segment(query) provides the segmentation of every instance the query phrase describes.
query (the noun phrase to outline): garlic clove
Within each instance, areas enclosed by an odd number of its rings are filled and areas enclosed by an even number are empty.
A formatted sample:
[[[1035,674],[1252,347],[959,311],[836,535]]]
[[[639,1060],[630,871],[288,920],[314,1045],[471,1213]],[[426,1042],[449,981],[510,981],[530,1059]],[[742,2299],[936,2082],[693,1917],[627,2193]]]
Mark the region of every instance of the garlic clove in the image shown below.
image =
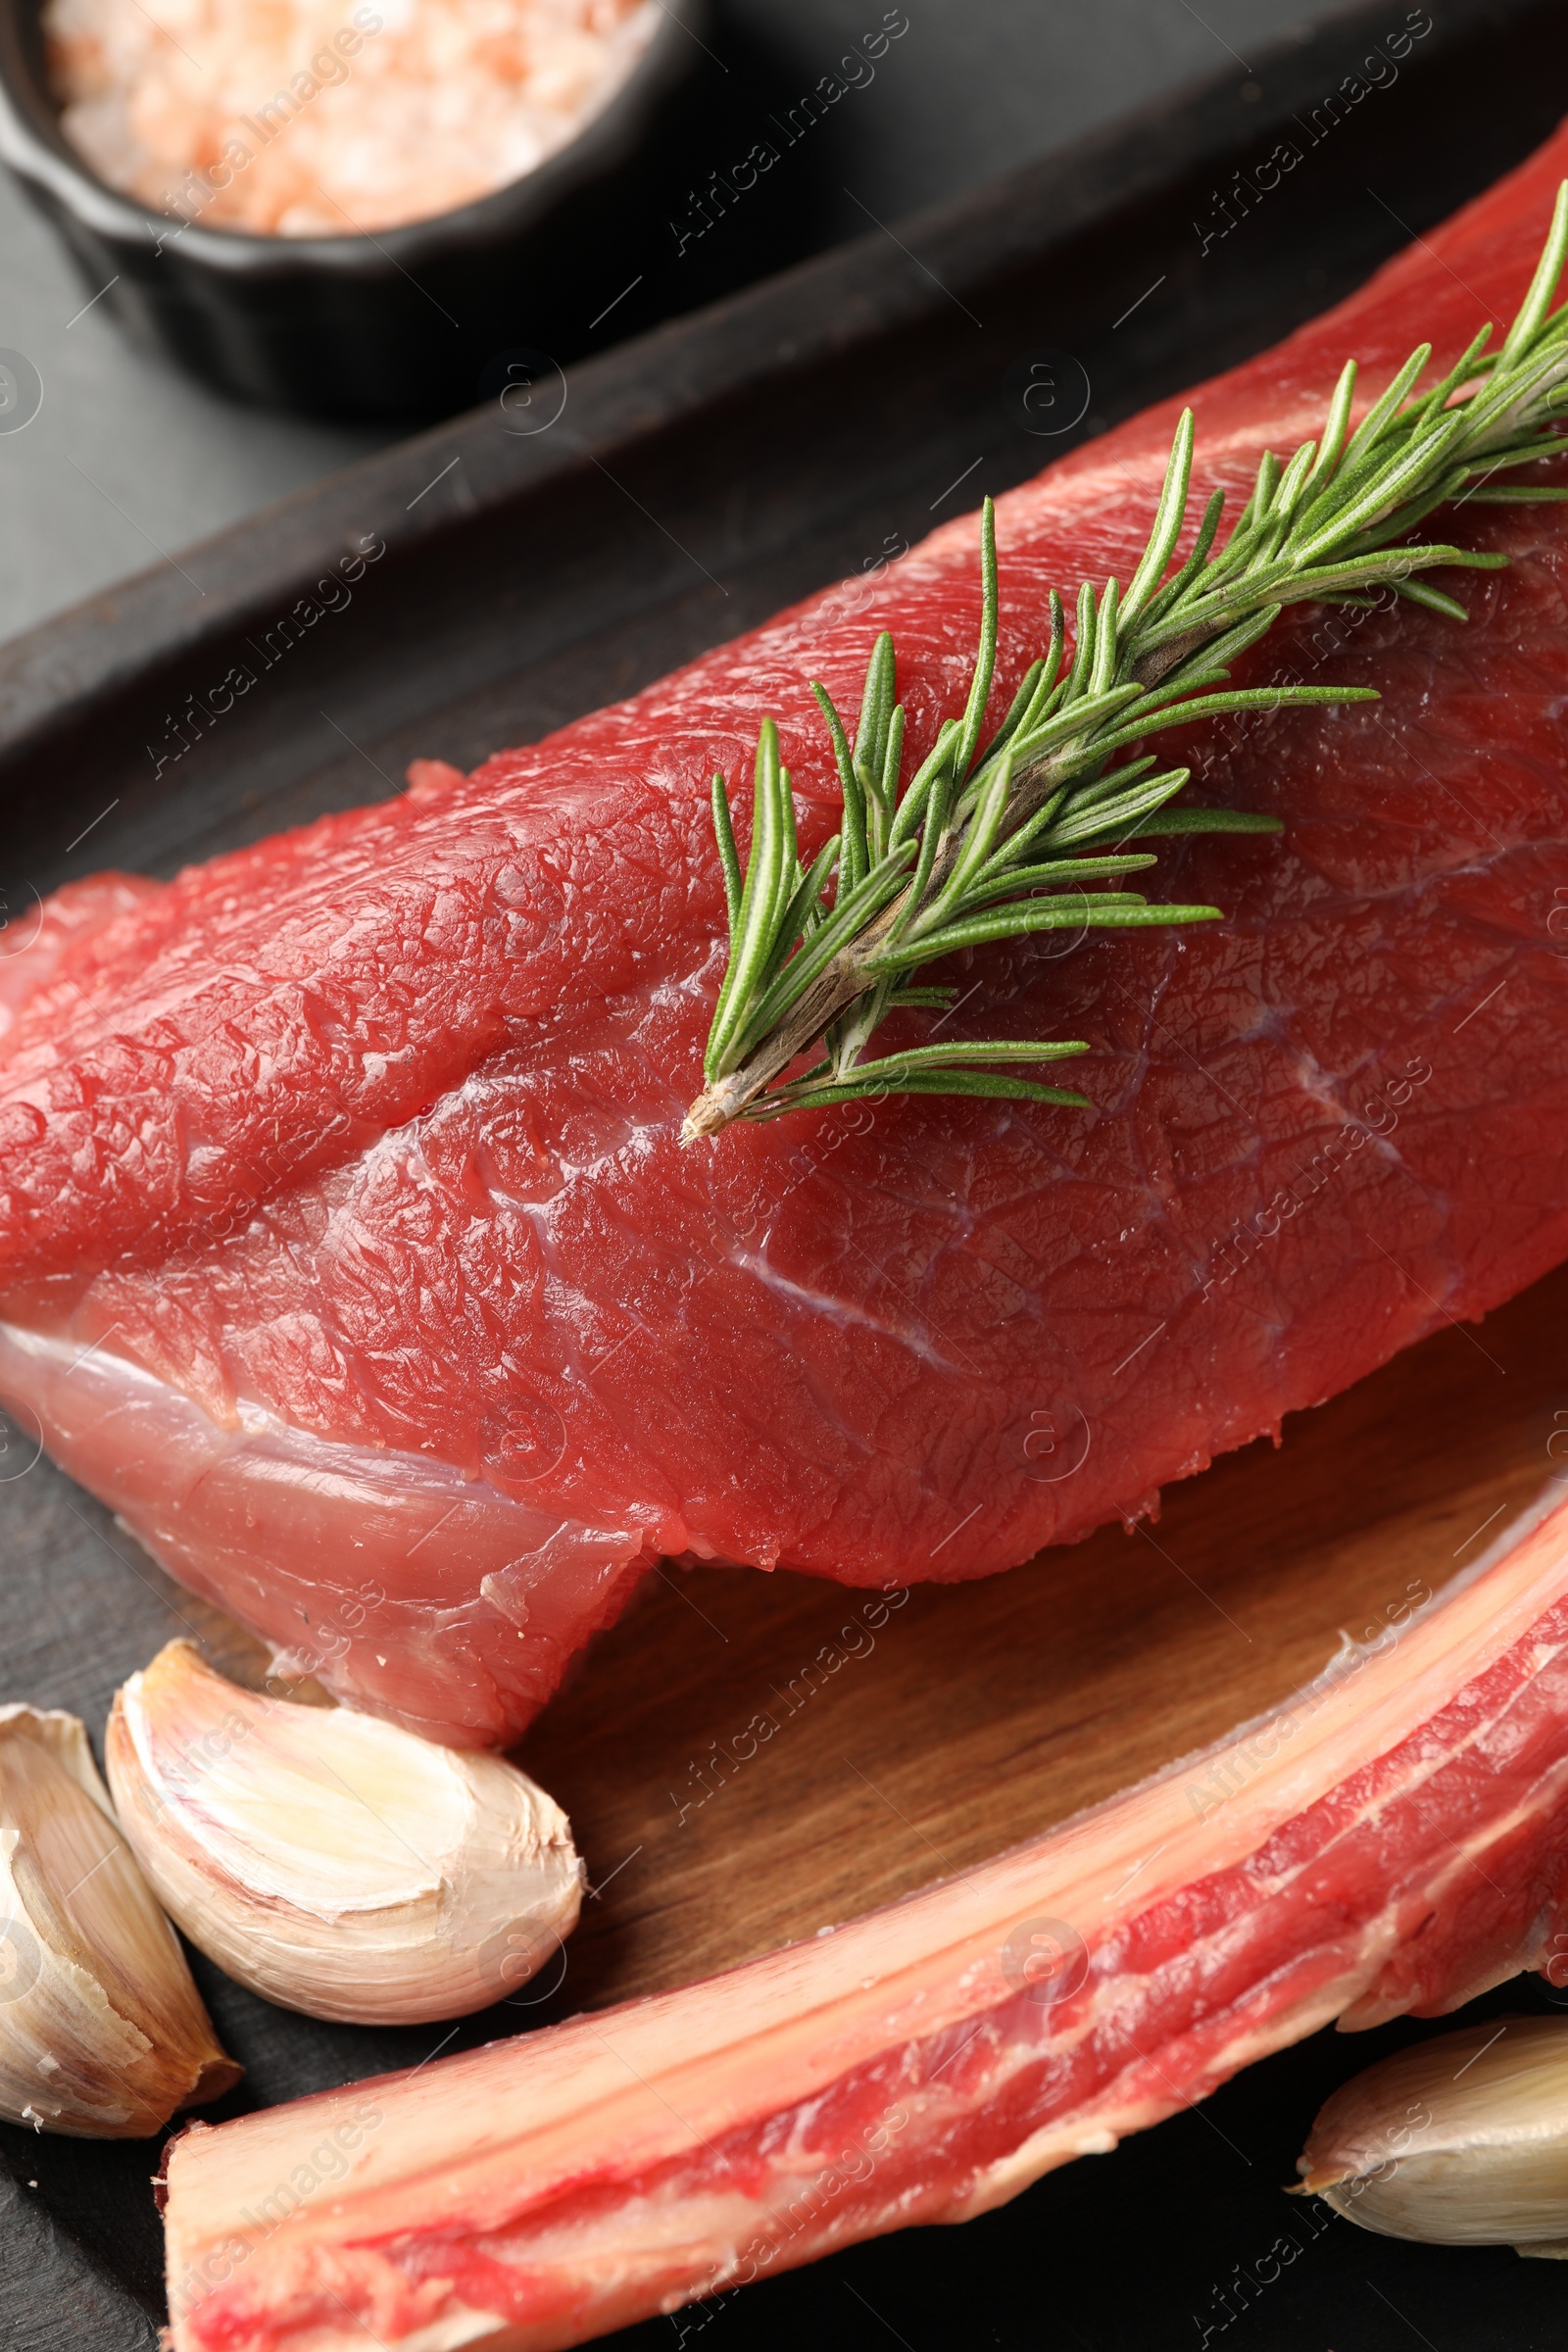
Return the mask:
[[[1317,2116],[1298,2165],[1304,2192],[1316,2192],[1344,2216],[1380,2234],[1452,2245],[1512,2244],[1522,2254],[1568,2258],[1568,2018],[1511,2017],[1428,2039],[1378,2063],[1336,2091]]]
[[[175,1936],[119,1829],[79,1719],[67,1713],[15,1705],[0,1707],[0,2115],[71,2136],[146,2137],[160,2130],[177,2110],[229,2089],[243,2071],[220,2047]]]
[[[580,1909],[582,1873],[564,1812],[517,1769],[492,1754],[444,1748],[375,1717],[246,1691],[216,1673],[189,1642],[175,1641],[117,1694],[106,1735],[106,1766],[126,1835],[166,1907],[193,1943],[242,1984],[282,2006],[319,2018],[352,2023],[416,2023],[466,2015],[513,1991],[560,1949]]]

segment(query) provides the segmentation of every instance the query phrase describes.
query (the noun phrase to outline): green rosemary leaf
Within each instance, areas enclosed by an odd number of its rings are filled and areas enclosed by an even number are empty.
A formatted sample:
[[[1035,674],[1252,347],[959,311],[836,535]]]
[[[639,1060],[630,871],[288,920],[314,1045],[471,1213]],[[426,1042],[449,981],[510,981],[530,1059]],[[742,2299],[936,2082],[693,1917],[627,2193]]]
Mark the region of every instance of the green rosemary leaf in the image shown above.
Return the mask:
[[[1562,184],[1557,193],[1550,229],[1530,287],[1499,354],[1499,364],[1505,367],[1508,360],[1529,347],[1545,322],[1568,251],[1568,183]]]
[[[1006,812],[1012,787],[1012,763],[1010,754],[1004,752],[985,782],[946,882],[927,906],[922,906],[911,929],[938,928],[962,902],[971,879],[986,865],[995,848]]]
[[[1063,701],[1037,724],[1021,729],[1008,747],[1017,768],[1021,768],[1058,747],[1072,742],[1142,702],[1143,690],[1131,680],[1099,696]]]
[[[1083,850],[1101,842],[1120,840],[1137,820],[1165,805],[1186,782],[1189,770],[1170,770],[1145,778],[1130,788],[1085,806],[1088,796],[1072,801],[1042,837],[1043,846],[1058,850],[1075,846]]]
[[[829,918],[821,903],[821,894],[837,863],[841,849],[841,837],[835,834],[818,854],[809,870],[803,874],[778,922],[772,953],[759,974],[756,985],[759,992],[767,989],[796,941]]]
[[[1191,411],[1179,420],[1146,544],[1128,582],[1079,583],[1070,660],[1061,597],[1049,596],[1049,645],[1025,671],[999,729],[980,748],[1000,636],[995,514],[988,498],[980,515],[981,625],[961,717],[948,719],[902,790],[904,723],[892,636],[880,634],[867,667],[854,748],[826,691],[815,687],[845,803],[841,833],[801,872],[790,793],[771,719],[760,729],[751,844],[742,874],[723,778],[715,779],[711,806],[732,947],[685,1136],[714,1135],[734,1117],[770,1118],[877,1091],[1001,1093],[1026,1083],[976,1066],[990,1049],[954,1045],[867,1061],[866,1045],[892,1009],[952,1004],[953,991],[914,985],[906,975],[956,951],[1044,930],[1145,927],[1220,919],[1213,906],[1150,904],[1134,892],[1062,887],[1123,876],[1151,862],[1127,844],[1200,834],[1276,832],[1279,820],[1246,811],[1167,806],[1189,779],[1185,766],[1160,770],[1140,745],[1163,730],[1228,713],[1375,701],[1372,690],[1346,686],[1231,687],[1231,667],[1293,603],[1367,606],[1384,589],[1457,623],[1465,607],[1425,576],[1438,569],[1497,569],[1505,557],[1417,535],[1439,507],[1563,502],[1568,485],[1495,478],[1568,452],[1568,310],[1553,307],[1568,251],[1568,183],[1563,184],[1533,284],[1496,352],[1486,329],[1422,392],[1431,346],[1419,345],[1351,429],[1358,370],[1346,362],[1318,435],[1285,456],[1264,452],[1243,511],[1222,541],[1223,494],[1209,495],[1186,559],[1175,561],[1188,516],[1196,446]],[[791,1076],[825,1039],[826,1057]],[[1074,1099],[1030,1086],[1031,1099]]]
[[[854,891],[864,878],[871,862],[865,794],[840,716],[825,689],[813,680],[810,690],[827,723],[834,752],[844,805],[842,881],[846,890]],[[868,671],[867,693],[870,689],[870,675]]]
[[[912,842],[924,819],[925,808],[934,786],[951,760],[953,748],[958,733],[957,721],[943,721],[931,751],[916,772],[899,804],[889,836],[890,850],[906,841]]]
[[[1183,566],[1150,603],[1147,609],[1146,621],[1152,622],[1156,612],[1178,605],[1194,579],[1203,572],[1223,514],[1224,493],[1216,490],[1210,496],[1192,551]],[[1190,412],[1184,412],[1184,418],[1192,416]]]
[[[1153,755],[1148,755],[1116,766],[1097,776],[1072,779],[1064,796],[1067,803],[1044,829],[1054,835],[1059,825],[1076,824],[1087,811],[1097,811],[1136,791],[1140,807],[1145,805],[1148,793],[1156,796],[1146,803],[1155,807],[1160,799],[1170,797],[1188,781],[1192,771],[1183,765],[1150,774],[1154,765]],[[1026,828],[1020,828],[1019,836],[1009,836],[1006,848],[1025,838]]]
[[[1091,674],[1089,692],[1090,698],[1097,698],[1111,690],[1119,646],[1119,586],[1113,575],[1106,583],[1100,615],[1095,664]]]
[[[1505,447],[1489,446],[1485,457],[1465,464],[1466,474],[1481,480],[1502,467],[1541,462],[1543,455],[1537,436],[1531,434]],[[1461,496],[1459,503],[1465,503]]]
[[[895,910],[889,936],[896,937],[920,909],[947,834],[949,812],[954,796],[950,772],[945,767],[936,773],[931,784],[927,808],[920,833],[916,862],[901,906]]]
[[[746,1037],[763,1036],[841,950],[901,889],[907,860],[907,851],[889,855],[858,887],[836,905],[830,917],[806,941],[767,989],[746,1021]]]
[[[1233,625],[1221,627],[1221,631],[1175,663],[1158,682],[1144,688],[1139,708],[1153,710],[1183,695],[1229,679],[1231,663],[1268,632],[1283,608],[1267,603]],[[1157,643],[1169,642],[1162,632]]]
[[[999,600],[994,503],[988,495],[982,503],[981,522],[982,618],[978,653],[954,762],[955,772],[960,779],[967,776],[979,741],[994,673],[998,635]]]
[[[1101,858],[1085,857],[1041,861],[1002,871],[972,884],[963,895],[961,910],[976,908],[1002,897],[1022,898],[1031,891],[1068,881],[1083,881],[1118,876],[1152,867],[1158,862],[1154,855],[1130,852]]]
[[[708,1055],[710,1077],[721,1069],[726,1046],[740,1024],[757,979],[772,954],[782,913],[781,891],[791,888],[794,858],[793,806],[779,761],[776,726],[767,718],[760,727],[755,768],[753,837],[740,906],[735,922],[731,964],[714,1015]]]
[[[901,983],[893,1000],[893,1008],[917,1007],[951,1009],[958,997],[958,989],[952,987],[926,987]]]
[[[891,808],[893,794],[886,790],[885,770],[889,731],[893,721],[896,697],[896,658],[892,634],[884,630],[878,637],[866,672],[854,751],[855,765],[869,791]]]
[[[1221,910],[1213,906],[1150,905],[1129,894],[1074,893],[1069,901],[1023,901],[951,925],[943,932],[877,955],[872,968],[880,972],[901,970],[968,948],[1026,933],[1080,928],[1148,928],[1223,918]]]
[[[1035,812],[1006,835],[980,870],[980,878],[984,880],[993,870],[1000,871],[1021,864],[1036,842],[1054,824],[1070,788],[1064,784],[1045,801]],[[1116,778],[1125,782],[1141,777],[1154,762],[1147,757],[1116,771]]]
[[[1033,703],[1047,668],[1046,658],[1039,658],[1030,666],[1020,684],[1002,725],[981,754],[978,763],[982,768],[990,764],[1002,752],[1018,731],[1020,723]]]
[[[1446,567],[1476,569],[1505,569],[1508,559],[1499,555],[1444,546],[1401,548],[1391,554],[1303,570],[1301,581],[1305,594],[1314,602],[1385,580],[1397,581],[1420,569]]]
[[[1430,360],[1432,347],[1428,342],[1417,347],[1367,414],[1348,444],[1343,466],[1336,470],[1334,480],[1337,486],[1356,478],[1358,466],[1370,457]]]
[[[1334,687],[1282,686],[1273,688],[1227,691],[1163,705],[1147,713],[1141,710],[1131,722],[1098,739],[1098,747],[1104,755],[1145,740],[1155,731],[1222,713],[1254,709],[1271,711],[1292,707],[1328,707],[1378,700],[1376,690]]]
[[[1266,450],[1258,465],[1252,492],[1239,517],[1233,533],[1231,546],[1221,560],[1233,564],[1239,553],[1255,539],[1255,534],[1266,514],[1272,484],[1271,475],[1278,470],[1277,460]]]
[[[751,1116],[767,1119],[791,1110],[825,1109],[853,1100],[900,1094],[949,1096],[973,1096],[1032,1102],[1078,1109],[1094,1108],[1091,1099],[1077,1092],[1041,1085],[1019,1077],[995,1075],[982,1071],[956,1069],[930,1073],[910,1071],[902,1076],[857,1077],[813,1087],[791,1088],[765,1101]]]
[[[1316,454],[1316,444],[1309,441],[1300,446],[1284,472],[1274,506],[1274,516],[1282,534],[1304,502]]]
[[[1446,407],[1453,394],[1475,377],[1480,368],[1495,367],[1495,360],[1483,361],[1483,354],[1492,334],[1492,325],[1483,325],[1450,370],[1434,385],[1424,397],[1422,412],[1423,420]]]
[[[1077,604],[1074,658],[1069,669],[1060,708],[1063,715],[1070,707],[1080,704],[1088,693],[1088,682],[1093,670],[1098,651],[1098,598],[1093,583],[1086,581],[1080,587]],[[1083,714],[1081,710],[1075,714],[1081,719]]]
[[[734,934],[741,906],[743,886],[723,773],[714,773],[711,787],[712,819],[724,884],[729,929]]]
[[[1281,819],[1259,813],[1222,808],[1187,808],[1159,810],[1137,822],[1131,829],[1132,838],[1219,833],[1276,834],[1285,830]]]
[[[1125,628],[1150,600],[1162,579],[1180,534],[1187,509],[1196,430],[1192,410],[1184,411],[1173,443],[1151,537],[1121,606],[1122,624]]]
[[[1347,362],[1338,380],[1313,463],[1309,483],[1329,479],[1341,463],[1348,433],[1348,426],[1358,373],[1357,362],[1351,360]]]
[[[954,1040],[941,1044],[914,1048],[857,1065],[857,1077],[886,1077],[897,1071],[958,1066],[968,1062],[1029,1063],[1083,1054],[1092,1049],[1082,1041],[1047,1041],[1025,1040],[979,1041]]]
[[[1469,617],[1466,609],[1455,600],[1445,593],[1413,579],[1403,579],[1393,582],[1396,592],[1401,598],[1460,621],[1466,621]]]
[[[1463,504],[1528,504],[1560,502],[1568,500],[1568,487],[1544,485],[1478,487],[1465,494]]]
[[[898,803],[905,724],[905,712],[902,706],[895,704],[890,716],[885,743],[878,800],[878,856],[887,855],[891,840],[891,821]],[[887,640],[891,652],[892,639]]]
[[[1466,432],[1466,419],[1462,411],[1451,414],[1434,433],[1435,448],[1419,441],[1392,466],[1375,470],[1359,495],[1327,515],[1313,536],[1296,551],[1301,567],[1309,567],[1320,555],[1353,537],[1400,503],[1408,488],[1430,472]]]

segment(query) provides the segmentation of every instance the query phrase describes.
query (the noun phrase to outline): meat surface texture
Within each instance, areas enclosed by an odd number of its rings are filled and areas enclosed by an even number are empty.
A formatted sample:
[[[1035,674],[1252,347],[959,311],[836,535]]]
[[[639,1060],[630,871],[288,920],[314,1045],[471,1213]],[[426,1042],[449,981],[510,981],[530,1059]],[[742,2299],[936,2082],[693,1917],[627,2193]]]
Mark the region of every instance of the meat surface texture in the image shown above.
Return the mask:
[[[511,1739],[658,1554],[797,1568],[862,1586],[980,1576],[1155,1505],[1159,1489],[1355,1380],[1446,1319],[1480,1316],[1568,1253],[1568,547],[1561,508],[1467,509],[1454,529],[1511,558],[1505,573],[1464,576],[1468,626],[1414,608],[1296,617],[1257,651],[1250,673],[1380,688],[1380,704],[1274,713],[1193,737],[1204,798],[1281,815],[1284,835],[1167,844],[1155,886],[1228,909],[1222,925],[1073,942],[1055,934],[973,956],[948,1033],[1083,1036],[1095,1050],[1071,1070],[1094,1110],[921,1098],[677,1143],[724,956],[722,893],[706,796],[715,766],[740,792],[763,714],[777,715],[808,850],[833,821],[832,762],[808,680],[853,709],[876,630],[894,629],[914,758],[961,699],[978,622],[977,520],[960,518],[908,555],[863,610],[831,591],[639,695],[459,778],[431,761],[400,800],[324,820],[152,886],[111,880],[34,910],[39,952],[0,966],[0,1393],[168,1564],[359,1702],[459,1742]],[[1504,320],[1528,282],[1568,150],[1565,135],[1326,318],[1197,394],[1197,487],[1244,493],[1262,447],[1288,451],[1316,428],[1343,360],[1359,357],[1369,397],[1419,339],[1446,366],[1490,308]],[[1042,636],[1048,588],[1130,572],[1148,530],[1178,403],[1091,443],[1001,505],[1000,713]]]
[[[1568,1505],[1557,1501],[1431,1605],[1397,1604],[1374,1644],[1345,1650],[1314,1685],[1218,1746],[1032,1843],[881,1912],[702,1984],[216,2128],[193,2125],[170,2148],[166,2220],[173,2352],[351,2352],[370,2337],[391,2352],[471,2344],[488,2352],[549,2352],[906,2225],[970,2219],[1074,2156],[1099,2152],[1208,2092],[1240,2067],[1337,2017],[1348,2027],[1443,2012],[1525,1967],[1561,1957],[1568,1903]]]

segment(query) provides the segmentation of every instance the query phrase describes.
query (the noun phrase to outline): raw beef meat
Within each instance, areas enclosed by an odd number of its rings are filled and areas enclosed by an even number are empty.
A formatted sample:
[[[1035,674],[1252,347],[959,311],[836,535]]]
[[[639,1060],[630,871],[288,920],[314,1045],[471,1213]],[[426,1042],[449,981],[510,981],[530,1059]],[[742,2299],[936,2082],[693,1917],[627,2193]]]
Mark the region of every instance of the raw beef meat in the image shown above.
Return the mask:
[[[628,701],[458,779],[432,761],[407,795],[218,858],[160,887],[112,882],[49,903],[43,952],[12,966],[0,1054],[0,1394],[162,1559],[353,1698],[453,1741],[510,1740],[658,1553],[800,1569],[860,1585],[981,1576],[1155,1503],[1159,1489],[1361,1376],[1446,1318],[1480,1315],[1568,1253],[1568,526],[1551,507],[1464,510],[1463,533],[1511,557],[1505,573],[1464,577],[1468,627],[1418,609],[1296,618],[1254,656],[1253,671],[1379,687],[1381,704],[1289,712],[1197,738],[1205,797],[1281,815],[1283,837],[1196,841],[1161,861],[1159,888],[1230,912],[1202,931],[1101,937],[1061,956],[1056,935],[975,956],[950,1033],[1085,1036],[1096,1050],[1071,1070],[1094,1110],[921,1098],[677,1142],[723,959],[722,891],[706,800],[711,771],[746,773],[761,716],[777,715],[809,849],[833,820],[832,763],[808,680],[853,706],[875,631],[893,628],[916,758],[959,699],[978,620],[977,523],[961,518],[909,554],[863,611],[829,592]],[[1343,359],[1358,356],[1369,391],[1424,337],[1446,365],[1490,307],[1505,318],[1528,282],[1568,153],[1565,135],[1330,315],[1195,395],[1200,494],[1315,431]],[[1001,710],[1041,636],[1047,588],[1130,571],[1147,531],[1176,412],[1169,403],[1090,445],[1001,503]]]

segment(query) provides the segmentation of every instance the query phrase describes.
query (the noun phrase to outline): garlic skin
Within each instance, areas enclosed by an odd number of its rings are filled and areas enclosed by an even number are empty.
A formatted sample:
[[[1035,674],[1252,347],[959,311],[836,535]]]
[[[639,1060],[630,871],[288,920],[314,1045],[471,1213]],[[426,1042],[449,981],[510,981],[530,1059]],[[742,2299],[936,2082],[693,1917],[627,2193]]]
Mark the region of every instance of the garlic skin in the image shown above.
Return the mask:
[[[0,2114],[10,2121],[75,2137],[144,2138],[156,2132],[182,2107],[222,2094],[243,2072],[219,2045],[176,1937],[122,1836],[79,1720],[69,1713],[15,1704],[0,1707]]]
[[[498,1755],[440,1747],[379,1718],[250,1692],[217,1674],[188,1641],[174,1641],[117,1693],[105,1738],[108,1774],[126,1836],[166,1907],[193,1943],[243,1984],[281,2006],[333,2022],[405,2025],[463,2016],[513,1991],[558,1952],[579,1914],[582,1873],[565,1816],[548,1795]]]
[[[1568,2017],[1511,2017],[1431,2038],[1377,2064],[1337,2090],[1318,2114],[1298,2166],[1304,2193],[1315,2192],[1345,2217],[1379,2234],[1449,2245],[1512,2244],[1520,2254],[1568,2259]]]

